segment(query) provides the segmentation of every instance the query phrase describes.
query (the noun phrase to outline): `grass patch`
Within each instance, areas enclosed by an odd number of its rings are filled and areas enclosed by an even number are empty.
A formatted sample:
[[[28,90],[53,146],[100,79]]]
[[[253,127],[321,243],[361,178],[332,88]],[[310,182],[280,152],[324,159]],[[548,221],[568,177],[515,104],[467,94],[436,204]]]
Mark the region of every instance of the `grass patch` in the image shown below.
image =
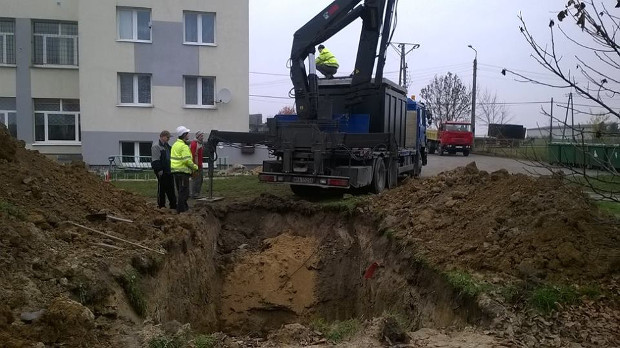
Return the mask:
[[[147,309],[147,304],[145,299],[144,294],[140,288],[140,276],[137,271],[133,270],[128,271],[119,279],[120,283],[124,290],[129,300],[130,304],[134,310],[139,316],[144,317],[146,313]]]
[[[600,176],[586,178],[582,176],[570,176],[565,179],[572,183],[577,184],[586,188],[591,187],[595,189],[601,191],[610,192],[620,192],[620,176],[612,175],[598,175]]]
[[[184,346],[184,345],[180,340],[179,338],[175,337],[160,336],[155,338],[154,338],[149,341],[148,346],[150,348],[180,348]]]
[[[215,177],[213,183],[214,196],[233,198],[250,198],[257,197],[264,193],[285,197],[285,196],[292,197],[293,195],[288,185],[272,184],[260,183],[257,176],[237,176],[233,177]],[[147,197],[156,198],[157,192],[157,181],[152,180],[148,181],[112,181],[116,187]],[[208,196],[209,183],[208,178],[205,177],[202,188],[202,196]]]
[[[498,292],[501,297],[507,302],[513,304],[519,302],[526,297],[526,291],[523,287],[516,284],[510,284],[508,285],[499,287]]]
[[[352,196],[348,198],[333,198],[320,201],[319,204],[324,208],[328,210],[334,210],[340,212],[344,212],[348,214],[353,214],[357,208],[361,205],[364,200],[366,196]]]
[[[601,210],[616,216],[620,218],[620,203],[616,202],[604,201],[599,201],[595,203],[598,207]]]
[[[573,286],[555,285],[544,285],[533,290],[530,297],[530,304],[538,310],[544,313],[548,313],[558,308],[558,304],[573,304],[579,302],[580,294]]]
[[[216,340],[213,336],[209,335],[198,335],[194,340],[194,344],[196,348],[210,348],[214,347],[216,343]]]
[[[456,270],[446,273],[447,280],[453,288],[458,290],[460,294],[465,294],[470,296],[475,297],[481,293],[486,291],[490,289],[490,285],[485,282],[478,280],[474,279],[471,275],[465,272]]]
[[[494,156],[534,161],[539,161],[548,162],[548,149],[546,145],[533,145],[525,144],[518,147],[500,147],[490,146],[476,145],[474,153]]]
[[[350,338],[358,332],[361,326],[361,324],[359,320],[355,318],[343,321],[336,321],[329,323],[322,319],[317,319],[312,322],[312,328],[322,333],[325,338],[334,343],[338,343]]]
[[[8,202],[4,201],[0,201],[0,212],[6,214],[10,216],[13,216],[20,220],[24,220],[26,219],[26,215],[16,206]]]

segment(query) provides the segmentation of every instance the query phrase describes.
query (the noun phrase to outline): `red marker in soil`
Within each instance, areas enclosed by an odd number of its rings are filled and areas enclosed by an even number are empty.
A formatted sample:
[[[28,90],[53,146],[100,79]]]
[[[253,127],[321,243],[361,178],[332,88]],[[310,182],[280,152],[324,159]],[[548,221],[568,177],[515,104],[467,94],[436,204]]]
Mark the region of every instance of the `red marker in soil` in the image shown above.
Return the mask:
[[[366,279],[370,279],[374,274],[376,270],[379,265],[379,263],[375,261],[368,267],[364,275],[365,280]]]

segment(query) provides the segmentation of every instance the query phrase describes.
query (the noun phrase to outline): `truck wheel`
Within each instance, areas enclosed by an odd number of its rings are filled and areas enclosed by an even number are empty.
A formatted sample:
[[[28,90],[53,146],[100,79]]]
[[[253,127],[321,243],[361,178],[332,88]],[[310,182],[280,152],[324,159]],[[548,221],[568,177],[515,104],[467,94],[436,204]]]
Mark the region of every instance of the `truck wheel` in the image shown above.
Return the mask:
[[[443,156],[444,154],[444,150],[442,145],[440,144],[438,147],[437,151],[438,151],[439,156]]]
[[[385,164],[382,158],[376,158],[373,171],[373,176],[371,184],[371,191],[376,194],[380,193],[385,189],[386,185],[386,169]]]
[[[418,155],[417,154],[414,158],[414,166],[413,175],[414,177],[418,177],[421,175],[422,167],[423,166],[421,157]]]
[[[464,150],[463,151],[463,156],[465,156],[465,157],[469,156],[470,152],[470,150],[466,150],[468,149]]]
[[[434,154],[436,149],[435,146],[436,145],[430,145],[428,148],[428,153],[430,154]]]

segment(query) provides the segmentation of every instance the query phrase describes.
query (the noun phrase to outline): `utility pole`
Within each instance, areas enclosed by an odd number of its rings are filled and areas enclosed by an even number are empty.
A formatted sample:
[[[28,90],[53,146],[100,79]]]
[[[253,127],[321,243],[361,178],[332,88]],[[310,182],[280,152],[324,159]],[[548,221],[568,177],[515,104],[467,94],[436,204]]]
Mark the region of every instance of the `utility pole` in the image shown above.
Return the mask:
[[[475,114],[476,99],[477,89],[476,91],[477,73],[477,51],[472,45],[468,45],[468,47],[475,51],[475,57],[473,63],[473,81],[472,100],[471,123],[472,132],[475,139],[475,126],[476,112]]]
[[[553,112],[554,100],[555,99],[551,98],[550,113],[550,117],[549,136],[549,143],[553,142]]]
[[[407,81],[407,71],[408,67],[406,61],[406,55],[415,49],[419,48],[420,46],[419,44],[407,43],[398,43],[394,42],[396,43],[391,43],[391,45],[396,51],[400,57],[399,83],[399,85],[407,89],[408,86]],[[405,51],[407,46],[411,46],[411,50],[410,48],[409,51]]]

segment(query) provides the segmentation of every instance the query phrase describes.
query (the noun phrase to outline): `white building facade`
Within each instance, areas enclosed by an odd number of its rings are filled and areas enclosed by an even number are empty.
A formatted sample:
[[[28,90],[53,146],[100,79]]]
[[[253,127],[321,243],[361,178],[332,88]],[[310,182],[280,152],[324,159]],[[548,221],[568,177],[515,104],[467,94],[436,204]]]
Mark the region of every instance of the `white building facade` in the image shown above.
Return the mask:
[[[28,147],[59,159],[81,158],[90,165],[108,165],[110,156],[119,156],[128,161],[149,161],[151,143],[157,140],[161,130],[166,129],[172,132],[180,125],[207,132],[213,129],[240,131],[248,131],[249,100],[249,38],[248,2],[241,0],[202,1],[198,0],[0,0],[0,119],[17,138],[25,141]],[[233,97],[229,103],[221,103],[219,91],[229,89]]]

